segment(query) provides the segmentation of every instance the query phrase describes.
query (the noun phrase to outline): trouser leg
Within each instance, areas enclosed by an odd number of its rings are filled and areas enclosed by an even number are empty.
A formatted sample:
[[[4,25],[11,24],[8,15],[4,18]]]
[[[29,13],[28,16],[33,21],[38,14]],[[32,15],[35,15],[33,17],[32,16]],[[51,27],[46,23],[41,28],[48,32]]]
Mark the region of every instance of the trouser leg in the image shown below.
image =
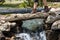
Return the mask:
[[[43,0],[44,6],[47,6],[47,0]]]

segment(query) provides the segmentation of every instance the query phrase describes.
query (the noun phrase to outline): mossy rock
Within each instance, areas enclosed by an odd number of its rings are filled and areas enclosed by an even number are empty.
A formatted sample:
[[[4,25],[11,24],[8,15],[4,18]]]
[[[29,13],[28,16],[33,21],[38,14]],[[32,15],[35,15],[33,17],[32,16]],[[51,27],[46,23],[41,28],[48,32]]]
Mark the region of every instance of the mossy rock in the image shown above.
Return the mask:
[[[26,28],[27,29],[35,31],[37,28],[42,28],[44,25],[44,19],[30,19],[32,20],[27,20],[23,21],[22,27]]]

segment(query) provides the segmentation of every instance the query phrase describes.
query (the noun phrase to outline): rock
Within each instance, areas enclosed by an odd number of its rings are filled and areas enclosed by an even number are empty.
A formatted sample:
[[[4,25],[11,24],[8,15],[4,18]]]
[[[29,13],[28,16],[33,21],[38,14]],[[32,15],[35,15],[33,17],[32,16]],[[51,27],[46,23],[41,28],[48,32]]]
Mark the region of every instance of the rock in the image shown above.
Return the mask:
[[[60,11],[60,8],[51,8],[50,12],[51,11],[52,12],[56,12]]]
[[[48,30],[46,36],[47,34],[47,40],[58,40],[59,38],[58,39],[59,32],[57,31],[49,31],[48,33]]]
[[[44,22],[49,23],[53,23],[55,21],[56,17],[57,16],[52,16],[50,15],[46,18],[48,19]]]
[[[23,21],[22,27],[23,27],[30,30],[34,30],[34,31],[38,28],[42,28],[44,25],[44,19],[33,19],[29,20]]]
[[[52,25],[51,29],[54,30],[60,29],[60,20],[56,21],[55,21]]]
[[[6,22],[2,24],[2,22],[0,26],[0,31],[9,31],[11,27],[15,26],[17,24],[15,23]]]
[[[60,13],[58,12],[50,12],[52,13],[48,13],[50,14],[47,18],[45,22],[48,23],[52,23],[57,20],[60,20]]]
[[[55,8],[51,8],[50,10],[51,12],[55,12],[57,10]]]

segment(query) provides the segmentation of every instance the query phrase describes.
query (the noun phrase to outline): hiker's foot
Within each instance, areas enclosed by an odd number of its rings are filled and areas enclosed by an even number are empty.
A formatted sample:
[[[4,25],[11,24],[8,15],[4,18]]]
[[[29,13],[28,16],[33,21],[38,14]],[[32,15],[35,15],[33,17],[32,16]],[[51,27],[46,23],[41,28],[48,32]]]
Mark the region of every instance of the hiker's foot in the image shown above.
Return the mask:
[[[33,9],[31,13],[36,13],[38,11],[35,9]]]
[[[49,12],[51,8],[47,8],[49,7],[47,6],[44,7],[44,12]]]

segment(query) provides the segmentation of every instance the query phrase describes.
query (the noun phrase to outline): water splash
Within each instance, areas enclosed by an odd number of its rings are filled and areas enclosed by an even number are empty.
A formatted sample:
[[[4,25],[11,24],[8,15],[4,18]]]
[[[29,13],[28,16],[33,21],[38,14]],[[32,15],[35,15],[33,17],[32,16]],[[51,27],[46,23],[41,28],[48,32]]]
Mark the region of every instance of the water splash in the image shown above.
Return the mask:
[[[25,33],[19,33],[21,34],[17,34],[16,37],[20,37],[21,39],[22,40],[31,40],[31,38],[29,34]],[[18,40],[17,38],[16,40]]]
[[[43,32],[40,32],[40,40],[47,40],[46,37],[45,31],[41,31]]]
[[[30,34],[26,33],[21,33],[16,35],[16,37],[20,37],[20,40],[47,40],[46,37],[45,31],[43,31],[39,33],[37,32],[32,34],[34,35],[32,37]],[[16,40],[18,40],[17,38]],[[39,34],[39,35],[38,36],[38,34]]]

